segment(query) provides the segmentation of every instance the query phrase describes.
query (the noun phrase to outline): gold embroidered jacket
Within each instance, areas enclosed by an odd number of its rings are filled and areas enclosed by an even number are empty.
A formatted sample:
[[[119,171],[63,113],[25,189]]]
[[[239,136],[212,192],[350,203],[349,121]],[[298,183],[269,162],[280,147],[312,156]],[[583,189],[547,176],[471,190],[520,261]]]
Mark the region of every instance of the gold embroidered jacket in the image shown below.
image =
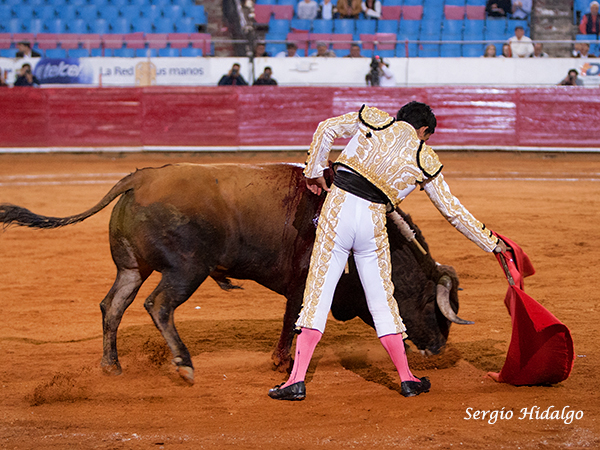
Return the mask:
[[[397,122],[389,114],[372,107],[363,106],[359,112],[350,113],[321,122],[313,136],[304,173],[307,178],[316,178],[322,176],[324,170],[328,165],[328,157],[335,138],[352,138],[335,163],[352,169],[361,174],[383,192],[395,207],[420,183],[435,206],[452,225],[481,248],[491,253],[499,241],[488,229],[469,212],[451,192],[441,173],[442,166],[437,155],[431,148],[420,141],[414,128],[406,122]]]

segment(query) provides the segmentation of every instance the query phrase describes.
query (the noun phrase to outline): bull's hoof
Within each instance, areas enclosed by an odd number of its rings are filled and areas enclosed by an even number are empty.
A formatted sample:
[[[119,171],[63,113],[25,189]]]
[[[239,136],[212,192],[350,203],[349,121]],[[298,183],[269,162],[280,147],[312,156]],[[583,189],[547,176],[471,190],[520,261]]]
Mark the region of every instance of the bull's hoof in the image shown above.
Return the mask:
[[[192,367],[184,366],[177,366],[177,371],[178,373],[185,382],[191,385],[195,384],[194,383],[194,370]]]
[[[101,366],[102,369],[104,374],[112,376],[117,376],[122,374],[122,370],[120,364],[118,363],[109,364],[107,363],[102,363]]]
[[[283,373],[290,373],[293,365],[293,360],[290,358],[283,358],[274,352],[271,357],[273,364],[273,369],[278,372]]]

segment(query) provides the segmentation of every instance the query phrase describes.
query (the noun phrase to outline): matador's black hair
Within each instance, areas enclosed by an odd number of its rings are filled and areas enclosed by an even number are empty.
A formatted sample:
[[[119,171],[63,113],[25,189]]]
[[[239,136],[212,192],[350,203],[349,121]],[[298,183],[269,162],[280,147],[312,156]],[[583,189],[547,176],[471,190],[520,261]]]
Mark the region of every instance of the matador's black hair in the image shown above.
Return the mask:
[[[427,104],[414,101],[412,101],[403,106],[397,113],[397,121],[403,121],[408,123],[418,130],[420,128],[424,126],[428,127],[427,133],[433,134],[437,125],[437,121],[435,116],[431,109]]]

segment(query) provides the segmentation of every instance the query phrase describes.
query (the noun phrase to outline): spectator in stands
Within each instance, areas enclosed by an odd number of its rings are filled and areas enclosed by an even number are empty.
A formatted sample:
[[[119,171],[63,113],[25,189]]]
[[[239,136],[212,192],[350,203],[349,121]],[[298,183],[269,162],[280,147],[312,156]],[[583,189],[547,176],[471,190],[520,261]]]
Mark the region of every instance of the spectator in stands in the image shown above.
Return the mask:
[[[335,14],[337,14],[337,10],[334,6],[331,0],[324,0],[320,5],[318,17],[325,20],[329,20],[333,19]]]
[[[266,47],[265,43],[261,42],[260,42],[256,44],[254,52],[254,57],[268,57],[271,55],[267,52],[266,51]]]
[[[564,86],[580,86],[584,85],[582,80],[578,78],[578,73],[576,69],[570,69],[566,78],[563,79],[559,84],[559,85]]]
[[[490,44],[486,46],[483,57],[495,57],[497,56],[496,47],[494,44]]]
[[[314,0],[301,0],[297,6],[297,16],[299,19],[312,20],[317,19],[318,9],[318,3]]]
[[[534,51],[534,47],[532,41],[529,37],[525,36],[525,29],[521,26],[515,26],[515,36],[509,38],[508,42],[511,48],[512,56],[521,58],[525,57],[529,57]]]
[[[337,0],[337,10],[340,18],[358,18],[361,12],[361,4],[362,4],[361,0]]]
[[[582,58],[595,58],[595,55],[589,53],[590,47],[589,43],[579,42],[575,43],[573,53],[572,51],[572,55],[573,57]]]
[[[30,86],[39,85],[39,81],[32,73],[32,69],[30,64],[27,63],[22,66],[16,79],[14,85],[15,87],[20,86]]]
[[[257,78],[253,84],[254,85],[276,85],[278,84],[276,80],[272,78],[272,68],[268,66],[267,65],[264,69],[263,73]]]
[[[511,58],[512,56],[512,52],[511,47],[508,43],[504,43],[502,49],[502,54],[499,56],[505,58]]]
[[[356,58],[358,58],[362,57],[361,53],[361,49],[359,45],[355,43],[353,43],[352,45],[351,43],[350,53],[344,57]]]
[[[17,58],[32,58],[41,57],[40,53],[32,49],[30,43],[26,41],[23,41],[16,44],[18,51],[15,56]]]
[[[361,6],[365,19],[381,19],[381,2],[378,0],[365,0],[361,2]]]
[[[547,53],[543,51],[543,44],[538,42],[534,44],[534,51],[530,56],[530,57],[535,58],[546,58],[550,56]]]
[[[599,12],[600,4],[596,1],[590,2],[590,13],[584,15],[579,25],[579,32],[582,34],[593,34],[598,35],[600,32],[600,17],[598,13]]]
[[[316,57],[336,57],[336,55],[333,51],[329,50],[328,45],[327,43],[321,41],[316,44],[317,48],[317,51],[312,54],[311,55],[311,56]]]
[[[218,85],[221,86],[232,85],[243,86],[247,86],[248,84],[244,79],[240,73],[240,66],[238,63],[234,63],[231,69],[227,75],[223,75],[221,79],[219,80]]]
[[[275,57],[298,57],[300,56],[297,52],[298,47],[295,43],[291,42],[286,44],[286,50],[278,53]]]
[[[532,0],[516,0],[512,2],[512,18],[515,19],[524,20],[528,19],[531,13],[532,7]]]
[[[512,4],[511,0],[488,0],[486,4],[486,12],[488,16],[495,17],[506,17],[506,15],[512,12]]]

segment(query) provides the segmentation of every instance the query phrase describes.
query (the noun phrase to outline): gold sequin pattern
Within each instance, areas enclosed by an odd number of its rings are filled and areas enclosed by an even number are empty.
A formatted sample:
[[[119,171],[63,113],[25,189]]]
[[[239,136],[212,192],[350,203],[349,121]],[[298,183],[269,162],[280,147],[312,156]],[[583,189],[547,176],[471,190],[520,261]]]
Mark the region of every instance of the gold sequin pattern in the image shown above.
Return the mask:
[[[312,328],[315,312],[319,303],[326,274],[329,268],[331,257],[331,253],[335,245],[336,229],[340,212],[346,197],[346,192],[334,186],[328,194],[319,217],[317,234],[314,245],[310,263],[310,269],[307,277],[303,305],[297,325],[306,328]]]
[[[387,231],[385,225],[385,218],[386,210],[385,205],[372,203],[368,208],[371,210],[374,227],[374,236],[377,248],[376,254],[382,282],[387,298],[387,302],[395,324],[397,334],[403,333],[406,338],[406,328],[401,318],[396,300],[393,296],[394,290],[394,286],[391,280],[391,259],[388,241]]]
[[[362,109],[360,113],[360,119],[365,123],[370,126],[374,128],[380,128],[388,126],[395,120],[387,113],[378,109],[373,107],[369,107],[365,105]]]

